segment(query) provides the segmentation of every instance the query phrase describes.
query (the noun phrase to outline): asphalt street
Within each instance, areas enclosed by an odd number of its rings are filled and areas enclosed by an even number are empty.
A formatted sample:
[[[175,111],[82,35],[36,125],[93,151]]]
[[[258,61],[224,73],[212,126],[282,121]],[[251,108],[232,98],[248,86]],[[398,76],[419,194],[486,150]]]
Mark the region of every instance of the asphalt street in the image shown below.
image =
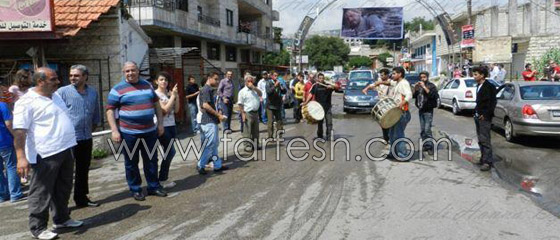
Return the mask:
[[[302,137],[310,141],[315,137],[316,126],[305,123],[291,124],[292,109],[287,110],[286,140],[280,147],[279,159],[275,159],[276,149],[271,145],[265,152],[266,160],[242,161],[235,158],[230,143],[226,163],[231,169],[221,174],[198,175],[195,169],[195,157],[192,153],[184,161],[178,153],[171,167],[170,178],[177,182],[177,186],[169,190],[170,196],[166,198],[148,196],[145,202],[137,202],[131,198],[126,184],[123,161],[107,158],[90,173],[90,197],[103,204],[97,208],[73,209],[72,217],[86,222],[83,227],[62,232],[60,239],[479,239],[556,239],[560,236],[559,219],[534,201],[534,197],[517,188],[499,181],[500,170],[483,174],[465,159],[476,155],[474,124],[468,115],[454,116],[447,110],[436,110],[434,125],[439,135],[453,136],[456,142],[464,142],[453,147],[452,158],[448,159],[445,149],[439,152],[439,160],[435,161],[430,157],[420,161],[417,153],[412,162],[372,161],[367,158],[365,146],[370,139],[382,136],[381,130],[368,113],[347,115],[342,112],[342,97],[338,94],[333,97],[335,138],[347,138],[350,144],[351,159],[346,159],[346,150],[340,143],[331,155],[329,142],[324,147],[326,160],[317,161],[312,158],[323,154],[317,149],[310,150],[308,158],[298,161],[292,160],[285,150],[288,140]],[[492,134],[496,154],[502,157],[510,168],[543,163],[553,164],[554,158],[558,159],[558,148],[541,139],[530,139],[518,144],[506,143],[499,134]],[[27,224],[27,202],[14,204],[0,203],[0,239],[30,239]],[[418,112],[412,110],[412,119],[406,130],[407,136],[416,143],[419,136]],[[373,144],[369,151],[378,156],[384,147],[379,144]],[[261,124],[261,137],[266,137],[266,128]],[[307,151],[299,151],[293,155],[301,156]],[[183,144],[193,138],[183,138]],[[231,136],[238,138],[238,132]]]

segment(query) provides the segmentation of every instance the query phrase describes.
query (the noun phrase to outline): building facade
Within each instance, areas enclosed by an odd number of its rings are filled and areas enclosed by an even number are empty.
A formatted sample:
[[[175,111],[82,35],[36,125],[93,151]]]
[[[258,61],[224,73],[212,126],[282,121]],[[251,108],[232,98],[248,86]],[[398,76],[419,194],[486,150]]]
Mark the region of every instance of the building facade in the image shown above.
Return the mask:
[[[438,67],[440,63],[441,58],[437,58],[436,41],[436,36],[435,32],[431,31],[421,31],[417,34],[413,34],[409,37],[410,53],[410,61],[413,68],[416,72],[426,71],[430,73],[430,76],[438,76]]]

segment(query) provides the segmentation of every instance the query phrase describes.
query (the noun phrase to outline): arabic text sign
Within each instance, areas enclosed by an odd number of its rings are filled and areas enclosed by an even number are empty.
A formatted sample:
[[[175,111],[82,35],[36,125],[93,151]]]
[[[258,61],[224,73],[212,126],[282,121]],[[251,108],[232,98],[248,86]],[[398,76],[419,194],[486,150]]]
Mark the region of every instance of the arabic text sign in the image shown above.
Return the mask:
[[[475,43],[474,34],[475,34],[474,27],[471,25],[464,25],[466,26],[462,26],[462,37],[461,48],[464,48],[475,47]]]
[[[0,32],[46,32],[53,31],[53,27],[51,23],[52,14],[51,16],[52,6],[50,0],[0,0]]]

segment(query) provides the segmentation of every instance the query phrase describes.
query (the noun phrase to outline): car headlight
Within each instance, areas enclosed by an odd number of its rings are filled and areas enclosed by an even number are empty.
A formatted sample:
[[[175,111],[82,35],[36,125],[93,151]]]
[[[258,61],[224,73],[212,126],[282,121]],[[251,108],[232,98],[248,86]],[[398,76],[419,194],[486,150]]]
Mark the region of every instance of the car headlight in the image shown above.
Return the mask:
[[[344,96],[345,101],[356,101],[356,96]]]

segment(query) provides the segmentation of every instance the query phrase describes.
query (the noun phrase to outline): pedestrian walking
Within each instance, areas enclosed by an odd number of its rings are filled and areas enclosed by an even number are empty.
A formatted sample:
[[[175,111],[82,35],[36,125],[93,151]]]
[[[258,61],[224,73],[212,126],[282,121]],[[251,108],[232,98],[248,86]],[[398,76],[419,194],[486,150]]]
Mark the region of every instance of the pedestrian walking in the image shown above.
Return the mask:
[[[266,85],[268,78],[268,72],[266,71],[261,72],[262,77],[261,81],[260,79],[257,85],[259,89],[262,93],[261,100],[260,112],[261,122],[265,124],[267,124],[267,110],[266,112],[267,106],[267,98]]]
[[[532,70],[532,65],[529,63],[528,62],[525,66],[525,71],[522,72],[522,74],[524,81],[535,81],[537,80],[536,75],[537,75],[537,71],[536,70]]]
[[[108,96],[106,113],[108,122],[111,128],[112,136],[112,140],[118,143],[123,142],[129,149],[133,149],[137,142],[140,147],[131,155],[124,153],[126,176],[128,185],[134,199],[138,201],[146,200],[141,187],[142,182],[138,165],[140,156],[142,156],[144,172],[147,183],[147,189],[148,195],[153,195],[166,198],[167,194],[162,188],[158,179],[158,160],[156,155],[149,156],[148,152],[152,151],[156,146],[157,139],[164,134],[163,117],[159,99],[152,86],[148,81],[139,78],[139,72],[137,64],[133,62],[126,62],[123,66],[123,73],[124,79],[112,88]],[[115,117],[115,110],[119,116],[118,127]],[[157,118],[157,125],[155,124],[153,118],[155,114]]]
[[[205,169],[206,165],[211,160],[213,160],[214,168],[214,172],[218,172],[229,169],[227,166],[222,166],[222,159],[218,156],[219,138],[219,131],[218,124],[224,121],[228,118],[216,110],[216,104],[215,89],[218,85],[218,74],[214,72],[208,76],[206,83],[202,89],[200,95],[200,106],[202,114],[201,121],[201,138],[204,149],[197,166],[197,170],[199,174],[203,175],[207,173]]]
[[[13,129],[12,127],[13,117],[9,108],[8,104],[4,102],[0,102],[0,202],[4,202],[10,200],[12,203],[21,201],[25,199],[25,197],[21,190],[20,178],[17,173],[17,161],[13,143]]]
[[[93,140],[92,139],[92,133],[95,128],[100,122],[100,109],[98,93],[95,89],[87,84],[89,72],[86,66],[82,65],[74,65],[70,67],[69,79],[71,84],[58,89],[57,93],[62,99],[68,109],[70,120],[72,121],[76,136],[77,144],[73,149],[75,160],[75,173],[74,196],[74,201],[77,207],[96,207],[100,204],[91,200],[88,198],[89,191],[89,169],[91,164]]]
[[[218,89],[218,94],[220,101],[222,113],[228,118],[223,122],[223,133],[227,132],[231,133],[231,121],[233,109],[234,88],[233,79],[232,81],[233,75],[233,71],[226,71],[226,77],[220,81]]]
[[[491,83],[486,81],[488,74],[488,69],[484,67],[477,67],[473,69],[474,77],[477,83],[477,89],[476,104],[474,118],[476,127],[476,131],[481,151],[481,158],[479,163],[481,171],[489,171],[493,167],[494,161],[491,143],[491,133],[492,120],[497,102],[496,97],[496,88]]]
[[[197,97],[200,93],[198,83],[197,85],[196,80],[193,76],[189,76],[188,79],[188,84],[185,91],[190,116],[191,124],[191,131],[195,134],[200,131],[199,124],[197,120],[198,111],[198,107],[196,101]]]
[[[389,129],[389,133],[390,143],[392,147],[391,149],[395,149],[395,152],[391,151],[388,156],[388,158],[396,158],[394,157],[404,158],[408,155],[406,151],[406,144],[402,141],[397,144],[397,140],[405,138],[405,130],[407,125],[410,121],[411,117],[409,110],[409,103],[412,98],[412,91],[409,82],[404,78],[405,74],[404,68],[400,67],[393,68],[392,76],[393,80],[390,84],[393,88],[392,94],[390,97],[395,100],[398,104],[403,113],[399,121],[393,126]],[[378,82],[374,84],[378,86],[382,84],[387,86],[387,82]]]
[[[245,87],[239,92],[238,97],[238,103],[242,117],[244,126],[243,129],[243,137],[251,140],[255,142],[255,144],[246,143],[245,150],[253,151],[258,149],[259,143],[258,144],[259,134],[259,128],[258,111],[260,103],[260,97],[262,96],[262,92],[254,84],[254,77],[250,75],[246,75],[244,79],[245,83]]]
[[[175,113],[179,111],[178,94],[178,88],[176,83],[170,92],[168,91],[171,78],[169,74],[164,72],[158,74],[156,80],[157,88],[155,91],[162,109],[164,133],[158,138],[164,153],[163,159],[160,166],[159,177],[160,185],[164,188],[171,188],[177,185],[172,181],[168,181],[170,165],[172,160],[176,153],[174,145],[174,141],[176,141],[176,130]],[[157,123],[157,119],[154,115],[154,122]]]
[[[268,121],[267,126],[268,138],[280,138],[278,130],[279,131],[283,130],[283,120],[281,114],[283,102],[282,99],[282,94],[285,94],[287,90],[283,87],[278,79],[278,73],[272,70],[271,75],[271,79],[267,80],[266,84],[267,100],[267,109],[266,107]],[[276,123],[276,127],[274,129],[274,122]]]
[[[304,77],[303,73],[299,72],[294,82],[294,94],[295,98],[294,109],[294,117],[296,121],[296,123],[299,123],[302,119],[301,104],[303,104],[304,100],[304,95],[305,91],[304,90],[305,84],[303,83],[304,81]]]
[[[389,69],[384,68],[379,71],[379,77],[377,86],[376,88],[376,83],[373,83],[365,87],[362,91],[366,96],[369,90],[373,90],[376,89],[378,94],[379,99],[382,99],[387,98],[391,96],[390,92],[392,89],[391,85],[391,81],[389,77],[390,73]],[[382,130],[383,138],[386,144],[388,144],[390,139],[389,138],[389,129],[386,129],[382,128]]]
[[[428,154],[433,155],[434,153],[433,142],[431,141],[433,137],[432,133],[433,109],[437,107],[437,100],[439,97],[436,85],[429,81],[429,72],[424,71],[419,74],[420,80],[415,86],[413,96],[416,99],[415,104],[419,111],[419,117],[421,133],[420,133],[422,141],[427,141],[422,148],[423,150],[428,152]]]
[[[505,81],[507,73],[507,69],[506,71],[503,64],[498,64],[499,72],[497,78],[500,83],[503,84]]]
[[[28,201],[29,215],[29,227],[33,237],[41,239],[53,239],[59,235],[46,228],[49,218],[49,209],[53,216],[54,228],[77,227],[83,226],[83,222],[70,219],[68,203],[72,189],[74,165],[74,160],[72,149],[77,144],[74,128],[65,104],[61,98],[55,93],[60,82],[55,71],[48,68],[38,68],[32,76],[37,87],[31,89],[15,103],[13,126],[15,139],[14,143],[18,161],[17,165],[20,176],[27,176],[32,168]]]

